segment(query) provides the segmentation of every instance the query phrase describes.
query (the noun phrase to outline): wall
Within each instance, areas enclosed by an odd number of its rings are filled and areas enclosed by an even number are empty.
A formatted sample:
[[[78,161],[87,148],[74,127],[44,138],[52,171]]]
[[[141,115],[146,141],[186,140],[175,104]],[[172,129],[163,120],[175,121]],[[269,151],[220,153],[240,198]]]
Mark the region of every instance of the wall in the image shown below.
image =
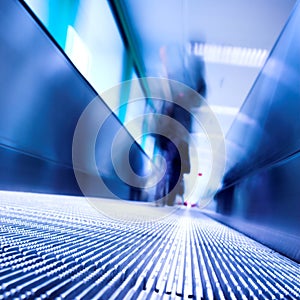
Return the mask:
[[[223,188],[216,196],[218,214],[213,214],[224,222],[248,234],[278,251],[300,262],[300,187],[299,183],[300,171],[300,124],[299,120],[300,112],[300,34],[298,25],[300,21],[300,7],[298,3],[261,72],[248,95],[242,108],[232,126],[226,138],[227,142],[227,170],[223,183]]]
[[[86,107],[94,100],[97,95],[95,91],[82,76],[35,17],[29,13],[19,1],[1,1],[0,6],[0,142],[0,189],[81,195],[81,191],[76,181],[73,169],[72,154],[73,135],[79,119]],[[140,158],[142,162],[137,173],[143,173],[143,166],[148,158],[104,102],[99,98],[96,118],[105,120],[106,124],[97,135],[97,142],[94,149],[94,154],[97,159],[97,173],[92,173],[88,165],[90,157],[82,155],[81,160],[81,165],[76,167],[85,179],[86,184],[90,186],[88,193],[99,196],[128,198],[130,194],[130,187],[118,178],[112,163],[110,151],[114,136],[121,132],[122,143],[131,145],[135,156]],[[89,136],[89,132],[95,128],[94,119],[90,119],[84,135]],[[100,173],[109,189],[99,187],[96,179]],[[118,161],[122,161],[123,153],[122,146],[115,155]]]

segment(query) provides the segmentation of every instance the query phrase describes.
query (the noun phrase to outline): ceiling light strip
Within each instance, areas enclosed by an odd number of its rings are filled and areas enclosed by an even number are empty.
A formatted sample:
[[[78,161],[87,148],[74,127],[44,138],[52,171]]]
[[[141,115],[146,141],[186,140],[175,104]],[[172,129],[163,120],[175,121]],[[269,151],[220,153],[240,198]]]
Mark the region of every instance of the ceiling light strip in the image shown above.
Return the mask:
[[[225,45],[208,44],[206,43],[192,42],[188,44],[188,53],[194,55],[203,57],[204,61],[208,62],[235,65],[249,67],[254,67],[258,68],[262,67],[266,60],[268,56],[269,52],[265,49],[251,48],[241,47],[237,47]]]

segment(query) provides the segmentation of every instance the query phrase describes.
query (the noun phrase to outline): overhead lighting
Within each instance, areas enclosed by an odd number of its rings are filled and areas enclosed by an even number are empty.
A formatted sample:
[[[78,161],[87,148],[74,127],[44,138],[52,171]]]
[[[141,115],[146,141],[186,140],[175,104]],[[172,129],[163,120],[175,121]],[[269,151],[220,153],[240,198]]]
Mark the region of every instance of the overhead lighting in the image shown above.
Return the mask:
[[[250,67],[254,67],[259,68],[263,66],[268,56],[269,52],[265,49],[238,47],[223,45],[210,44],[199,42],[190,42],[187,47],[188,53],[194,55],[203,57],[204,61],[209,62],[241,66]]]
[[[239,108],[237,107],[222,106],[214,105],[210,105],[210,107],[215,114],[228,115],[234,116],[238,114],[239,110]]]
[[[209,105],[209,107],[205,106],[202,106],[200,109],[201,112],[204,113],[210,113],[210,111],[211,111],[216,114],[223,115],[235,116],[238,114],[239,110],[239,108],[237,107],[224,106],[216,105]]]

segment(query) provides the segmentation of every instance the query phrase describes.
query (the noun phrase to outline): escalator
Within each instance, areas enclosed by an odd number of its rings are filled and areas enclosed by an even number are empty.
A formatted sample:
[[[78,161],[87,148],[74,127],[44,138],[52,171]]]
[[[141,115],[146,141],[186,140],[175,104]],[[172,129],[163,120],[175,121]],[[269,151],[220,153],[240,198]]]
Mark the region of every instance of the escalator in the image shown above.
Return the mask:
[[[130,203],[131,218],[128,218],[128,206],[118,199],[118,207],[123,214],[114,217],[99,213],[82,197],[58,196],[1,192],[0,216],[1,220],[1,252],[0,289],[1,299],[234,299],[300,299],[299,265],[285,257],[239,232],[217,222],[198,211],[186,208],[178,208],[162,217],[155,206],[147,203],[147,217],[141,215],[139,205]]]
[[[0,163],[0,299],[246,299],[300,299],[299,166],[300,141],[299,136],[300,95],[299,34],[300,6],[297,5],[227,135],[227,165],[221,187],[205,210],[181,205],[159,207],[153,199],[153,187],[140,191],[118,177],[111,154],[114,137],[121,132],[116,154],[118,162],[123,162],[125,146],[131,145],[131,154],[136,164],[136,173],[144,174],[146,167],[153,164],[142,143],[138,143],[124,125],[121,111],[115,113],[66,55],[61,47],[22,1],[3,0],[0,5]],[[91,157],[84,147],[79,148],[80,164],[74,166],[73,138],[80,117],[91,103],[97,103],[98,110],[90,115],[82,133],[82,145],[85,145],[99,118],[103,118],[104,124],[98,134],[92,149],[97,155],[95,166],[91,166]],[[137,192],[137,201],[131,201],[132,192]],[[100,175],[104,179],[100,186],[97,179]],[[138,74],[144,68],[135,65]]]

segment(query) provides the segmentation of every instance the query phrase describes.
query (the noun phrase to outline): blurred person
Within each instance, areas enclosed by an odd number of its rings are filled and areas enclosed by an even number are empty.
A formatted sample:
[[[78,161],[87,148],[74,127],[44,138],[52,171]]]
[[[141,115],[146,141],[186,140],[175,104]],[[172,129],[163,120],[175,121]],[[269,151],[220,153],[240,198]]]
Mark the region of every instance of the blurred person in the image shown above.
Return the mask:
[[[197,99],[189,97],[188,91],[175,91],[171,89],[171,95],[174,103],[165,102],[161,113],[168,116],[182,125],[185,130],[181,130],[177,127],[172,126],[172,121],[168,124],[159,122],[160,130],[164,135],[157,135],[156,140],[156,146],[160,151],[161,155],[165,158],[167,166],[165,175],[156,187],[156,199],[161,199],[161,205],[174,206],[177,194],[182,198],[182,203],[184,203],[184,194],[185,190],[184,175],[190,173],[189,138],[189,134],[192,130],[192,117],[191,110],[195,107],[200,106],[200,97]],[[170,79],[182,82],[197,91],[202,97],[206,97],[206,83],[204,79],[204,63],[201,58],[190,55],[180,60],[180,66],[178,69],[178,54],[175,59],[167,55],[169,51],[165,48],[161,48],[160,54],[164,67],[166,76]],[[174,48],[171,52],[174,54]]]

